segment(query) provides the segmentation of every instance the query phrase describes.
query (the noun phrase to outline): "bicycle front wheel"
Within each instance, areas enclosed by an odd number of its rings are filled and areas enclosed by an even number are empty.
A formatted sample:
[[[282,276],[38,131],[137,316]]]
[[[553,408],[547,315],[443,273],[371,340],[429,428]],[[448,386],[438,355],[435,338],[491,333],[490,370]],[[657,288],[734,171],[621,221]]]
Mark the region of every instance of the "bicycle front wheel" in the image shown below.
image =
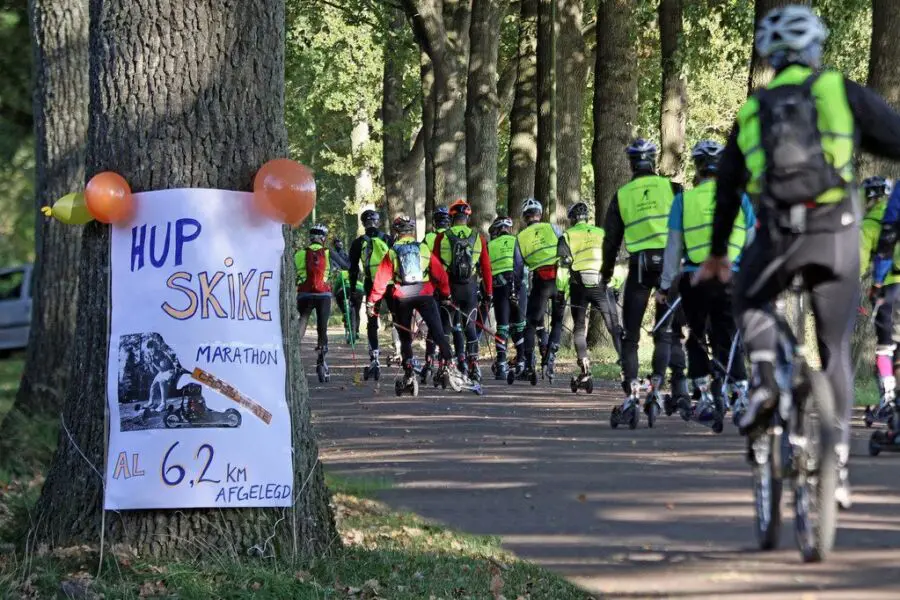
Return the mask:
[[[758,543],[761,550],[774,550],[778,545],[781,527],[781,502],[783,482],[776,466],[776,460],[779,460],[780,450],[776,446],[779,438],[769,433],[761,435],[752,442],[754,499],[755,503],[755,526]]]
[[[798,546],[805,562],[821,562],[833,548],[836,528],[837,507],[835,492],[838,476],[838,468],[836,450],[835,405],[833,392],[828,381],[820,371],[810,371],[810,392],[799,415],[799,429],[794,446],[796,477],[794,481],[795,529]]]

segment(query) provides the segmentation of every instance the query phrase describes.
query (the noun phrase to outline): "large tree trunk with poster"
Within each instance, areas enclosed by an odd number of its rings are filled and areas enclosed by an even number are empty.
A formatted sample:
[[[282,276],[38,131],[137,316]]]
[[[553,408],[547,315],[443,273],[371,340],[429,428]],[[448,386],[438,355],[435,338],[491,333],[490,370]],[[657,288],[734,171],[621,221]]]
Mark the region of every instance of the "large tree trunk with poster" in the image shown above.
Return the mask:
[[[496,211],[497,193],[498,121],[499,108],[497,66],[500,37],[498,33],[500,25],[501,0],[474,0],[472,11],[465,120],[466,128],[466,163],[467,195],[473,209],[473,224],[486,233]]]
[[[687,116],[687,86],[683,71],[682,34],[682,0],[661,0],[658,13],[661,43],[662,83],[662,94],[660,112],[660,136],[661,140],[659,169],[661,174],[671,178],[681,174],[682,158],[684,151]]]
[[[537,107],[536,64],[537,0],[521,0],[516,78],[513,105],[510,115],[510,137],[508,153],[509,160],[507,174],[507,206],[508,214],[515,217],[518,207],[522,201],[534,195],[535,175],[535,167],[537,155]]]
[[[411,22],[416,40],[420,47],[429,57],[433,71],[434,119],[431,146],[433,153],[433,196],[426,204],[435,205],[445,204],[466,196],[466,157],[465,134],[466,88],[470,46],[469,33],[471,17],[471,0],[403,0],[403,6]]]
[[[867,86],[878,93],[895,109],[900,110],[900,74],[897,70],[897,66],[900,62],[900,46],[897,42],[900,31],[900,3],[892,0],[872,0],[873,22],[868,79]],[[900,167],[897,162],[869,156],[863,164],[864,176],[877,175],[893,178],[900,177]]]
[[[90,79],[90,122],[87,161],[87,176],[108,169],[122,174],[136,191],[191,187],[248,190],[259,166],[287,152],[284,118],[284,4],[280,1],[248,0],[226,3],[171,2],[163,5],[152,0],[91,0]],[[287,368],[287,402],[291,414],[294,467],[294,506],[286,509],[252,509],[107,512],[102,511],[104,485],[99,473],[104,463],[109,294],[110,227],[92,222],[84,231],[80,269],[80,298],[74,352],[78,360],[66,398],[63,433],[38,504],[34,540],[56,546],[98,542],[104,527],[106,543],[126,543],[144,556],[182,558],[207,554],[245,556],[253,549],[287,559],[315,556],[335,541],[335,530],[311,424],[306,383],[300,359],[293,286],[294,268],[288,252],[284,253],[280,300]],[[135,69],[135,56],[155,63],[155,69]],[[148,472],[160,465],[145,465]]]
[[[608,205],[616,190],[631,178],[625,150],[632,136],[637,116],[637,59],[634,44],[633,20],[632,16],[637,7],[637,0],[598,0],[597,43],[593,107],[594,123],[594,136],[592,148],[592,163],[594,175],[595,220],[601,227],[605,220]],[[602,320],[595,310],[592,314],[588,337],[589,344],[596,344],[602,334]]]
[[[584,36],[582,31],[583,15],[583,0],[557,0],[557,12],[559,24],[559,32],[556,70],[558,79],[556,99],[557,155],[557,193],[558,201],[555,219],[558,224],[565,224],[567,209],[581,200],[582,170],[582,134],[584,93],[588,66]]]
[[[773,71],[765,59],[761,58],[757,53],[754,45],[752,55],[749,75],[748,80],[748,95],[753,93],[754,91],[767,85],[773,76]],[[810,0],[755,0],[754,33],[757,24],[761,18],[774,8],[791,4],[808,5],[812,4]]]
[[[38,211],[64,195],[81,189],[84,184],[84,147],[87,135],[88,109],[88,4],[87,0],[36,0],[29,5],[34,59],[34,92],[36,203],[36,255],[33,274],[33,304],[29,342],[24,370],[15,402],[0,426],[0,457],[18,457],[4,466],[41,470],[45,465],[28,463],[42,461],[53,449],[37,447],[46,436],[34,428],[55,427],[70,375],[78,284],[78,263],[81,240],[81,228],[43,217]]]
[[[557,148],[555,99],[556,87],[556,45],[555,0],[538,0],[537,37],[537,99],[538,103],[537,126],[537,157],[535,177],[535,198],[545,206],[544,219],[553,222],[557,222]]]

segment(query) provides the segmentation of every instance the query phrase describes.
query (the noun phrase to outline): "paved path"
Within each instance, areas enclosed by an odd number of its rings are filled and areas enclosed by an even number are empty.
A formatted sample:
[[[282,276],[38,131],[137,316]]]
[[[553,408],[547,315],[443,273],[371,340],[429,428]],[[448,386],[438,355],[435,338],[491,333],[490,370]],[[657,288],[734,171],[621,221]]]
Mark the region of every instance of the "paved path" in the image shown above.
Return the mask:
[[[322,459],[334,473],[349,476],[388,479],[394,486],[378,495],[392,507],[405,509],[471,533],[499,535],[508,549],[557,572],[603,598],[766,598],[837,599],[900,598],[900,456],[867,457],[865,429],[855,431],[852,463],[855,507],[841,516],[836,552],[825,565],[803,566],[794,545],[792,520],[784,524],[781,551],[766,554],[754,550],[749,469],[743,459],[743,442],[730,423],[719,437],[698,424],[686,424],[674,415],[650,431],[643,419],[638,430],[610,430],[609,411],[618,400],[617,386],[605,382],[591,395],[572,395],[565,376],[551,386],[487,382],[485,397],[424,389],[419,398],[394,396],[395,368],[384,372],[380,384],[352,382],[353,360],[343,346],[332,345],[332,382],[321,386],[311,373],[310,388]]]

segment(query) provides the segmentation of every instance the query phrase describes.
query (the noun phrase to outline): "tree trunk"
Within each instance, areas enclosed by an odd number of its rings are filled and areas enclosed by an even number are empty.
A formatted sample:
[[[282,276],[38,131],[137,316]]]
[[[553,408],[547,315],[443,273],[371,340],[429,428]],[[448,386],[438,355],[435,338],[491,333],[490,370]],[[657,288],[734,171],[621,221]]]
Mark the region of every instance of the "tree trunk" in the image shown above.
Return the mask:
[[[474,0],[472,11],[470,34],[471,45],[468,69],[466,112],[466,155],[467,195],[473,209],[474,223],[486,233],[496,213],[497,192],[498,123],[499,103],[497,95],[497,65],[500,36],[499,31],[501,8],[499,0]]]
[[[759,57],[754,46],[752,53],[748,84],[748,95],[753,93],[756,90],[768,84],[772,77],[773,72],[766,60]],[[810,5],[810,0],[755,0],[754,32],[757,22],[771,10],[777,7],[791,4]]]
[[[36,447],[44,436],[35,434],[34,427],[57,422],[71,371],[71,351],[78,291],[78,260],[81,242],[81,228],[43,217],[38,210],[66,194],[81,189],[84,184],[84,147],[87,135],[88,96],[88,0],[36,0],[29,5],[30,12],[35,88],[34,95],[36,202],[36,258],[34,264],[32,324],[24,371],[14,404],[0,425],[0,456],[21,458],[21,468],[42,470],[45,464],[27,464],[49,458],[50,449]]]
[[[890,0],[872,0],[873,18],[873,26],[870,50],[870,63],[868,79],[868,87],[878,93],[895,109],[900,109],[900,75],[896,68],[900,60],[900,46],[896,43],[900,33],[900,3]],[[893,178],[900,177],[900,167],[893,161],[870,157],[865,166],[867,174],[875,174]]]
[[[90,0],[90,117],[87,162],[87,176],[107,169],[122,174],[135,191],[191,187],[249,190],[254,174],[265,161],[288,153],[284,117],[284,2],[280,0],[246,0],[227,2],[158,2],[154,0]],[[280,296],[287,368],[287,401],[292,421],[295,504],[289,509],[256,509],[149,511],[102,512],[103,483],[94,465],[104,465],[109,294],[109,227],[95,222],[84,228],[80,266],[80,298],[75,338],[76,367],[66,397],[63,433],[38,504],[33,540],[52,545],[96,544],[105,526],[106,543],[125,543],[145,557],[186,558],[201,555],[243,557],[258,549],[262,555],[298,559],[315,556],[335,541],[335,531],[311,423],[306,382],[300,359],[293,283],[295,274],[288,244],[284,255]]]
[[[557,57],[557,72],[558,76],[556,114],[558,153],[557,195],[558,199],[555,222],[560,225],[566,223],[567,208],[581,200],[582,170],[582,137],[584,93],[588,66],[582,26],[583,20],[583,0],[557,0],[558,19],[560,27]]]
[[[681,48],[682,28],[682,0],[661,0],[658,13],[661,43],[662,89],[660,120],[661,151],[660,156],[660,173],[668,177],[676,177],[681,171],[685,140],[687,113],[687,88],[683,70],[683,60]]]
[[[434,86],[434,74],[431,62],[426,53],[421,52],[420,73],[422,92],[422,128],[424,159],[425,183],[425,198],[424,217],[430,226],[433,212],[436,206],[435,197],[434,161],[435,157],[434,134],[435,103]]]
[[[637,115],[637,58],[634,46],[633,23],[632,15],[637,8],[637,0],[599,0],[598,7],[594,97],[593,101],[594,133],[592,148],[592,163],[594,175],[595,222],[602,227],[604,223],[609,202],[620,186],[625,184],[630,178],[630,168],[624,151],[632,137]],[[594,344],[600,339],[602,327],[599,315],[592,315],[588,336],[589,343]]]
[[[535,176],[535,196],[545,207],[544,220],[557,221],[557,155],[555,95],[556,87],[556,29],[555,8],[556,0],[538,0],[537,35],[537,89],[538,103],[537,126],[537,160]]]
[[[374,183],[370,167],[365,161],[364,149],[370,140],[370,129],[367,112],[364,106],[360,105],[353,120],[353,127],[351,131],[351,152],[354,162],[359,166],[355,178],[354,195],[355,203],[362,210],[366,208],[375,208],[373,195],[374,189]]]
[[[404,112],[401,98],[403,71],[402,61],[398,60],[398,41],[393,31],[403,26],[404,18],[402,11],[389,8],[390,22],[390,31],[385,32],[385,39],[383,73],[382,121],[383,171],[386,209],[389,216],[405,212],[403,192],[400,181],[400,168],[407,151],[408,144],[404,130]]]
[[[535,166],[537,154],[536,38],[537,23],[536,25],[537,0],[521,0],[516,80],[513,106],[510,116],[510,138],[508,154],[509,158],[507,177],[507,214],[514,216],[521,202],[534,195],[535,175]]]

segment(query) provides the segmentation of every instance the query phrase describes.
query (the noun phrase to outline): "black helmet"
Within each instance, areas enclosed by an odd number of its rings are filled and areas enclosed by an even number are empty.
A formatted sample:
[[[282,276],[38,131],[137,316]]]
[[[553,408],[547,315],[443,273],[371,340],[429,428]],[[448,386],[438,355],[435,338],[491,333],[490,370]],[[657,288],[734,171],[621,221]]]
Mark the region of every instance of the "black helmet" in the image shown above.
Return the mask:
[[[434,209],[432,217],[433,228],[446,228],[450,226],[450,214],[448,208],[443,206],[441,206]]]
[[[626,149],[626,153],[629,159],[631,165],[632,171],[649,170],[651,171],[655,169],[655,163],[658,150],[656,145],[653,142],[640,138],[631,142]]]
[[[702,140],[695,145],[692,150],[692,157],[694,161],[697,172],[703,174],[711,174],[717,171],[719,160],[724,149],[722,145],[715,141],[711,140]]]
[[[890,181],[881,176],[873,176],[863,180],[863,189],[867,200],[876,200],[889,195],[892,190],[892,185]]]
[[[366,228],[378,228],[380,225],[380,215],[376,210],[368,209],[362,212],[361,219],[362,224]]]
[[[395,218],[392,224],[392,230],[399,235],[415,233],[416,225],[414,220],[407,216],[402,215]]]
[[[589,217],[589,210],[588,205],[584,202],[579,201],[570,207],[567,214],[569,220],[573,225],[579,222],[587,221]]]
[[[492,223],[489,228],[489,234],[492,240],[504,233],[510,233],[513,226],[512,218],[506,217],[500,217],[498,216]]]

